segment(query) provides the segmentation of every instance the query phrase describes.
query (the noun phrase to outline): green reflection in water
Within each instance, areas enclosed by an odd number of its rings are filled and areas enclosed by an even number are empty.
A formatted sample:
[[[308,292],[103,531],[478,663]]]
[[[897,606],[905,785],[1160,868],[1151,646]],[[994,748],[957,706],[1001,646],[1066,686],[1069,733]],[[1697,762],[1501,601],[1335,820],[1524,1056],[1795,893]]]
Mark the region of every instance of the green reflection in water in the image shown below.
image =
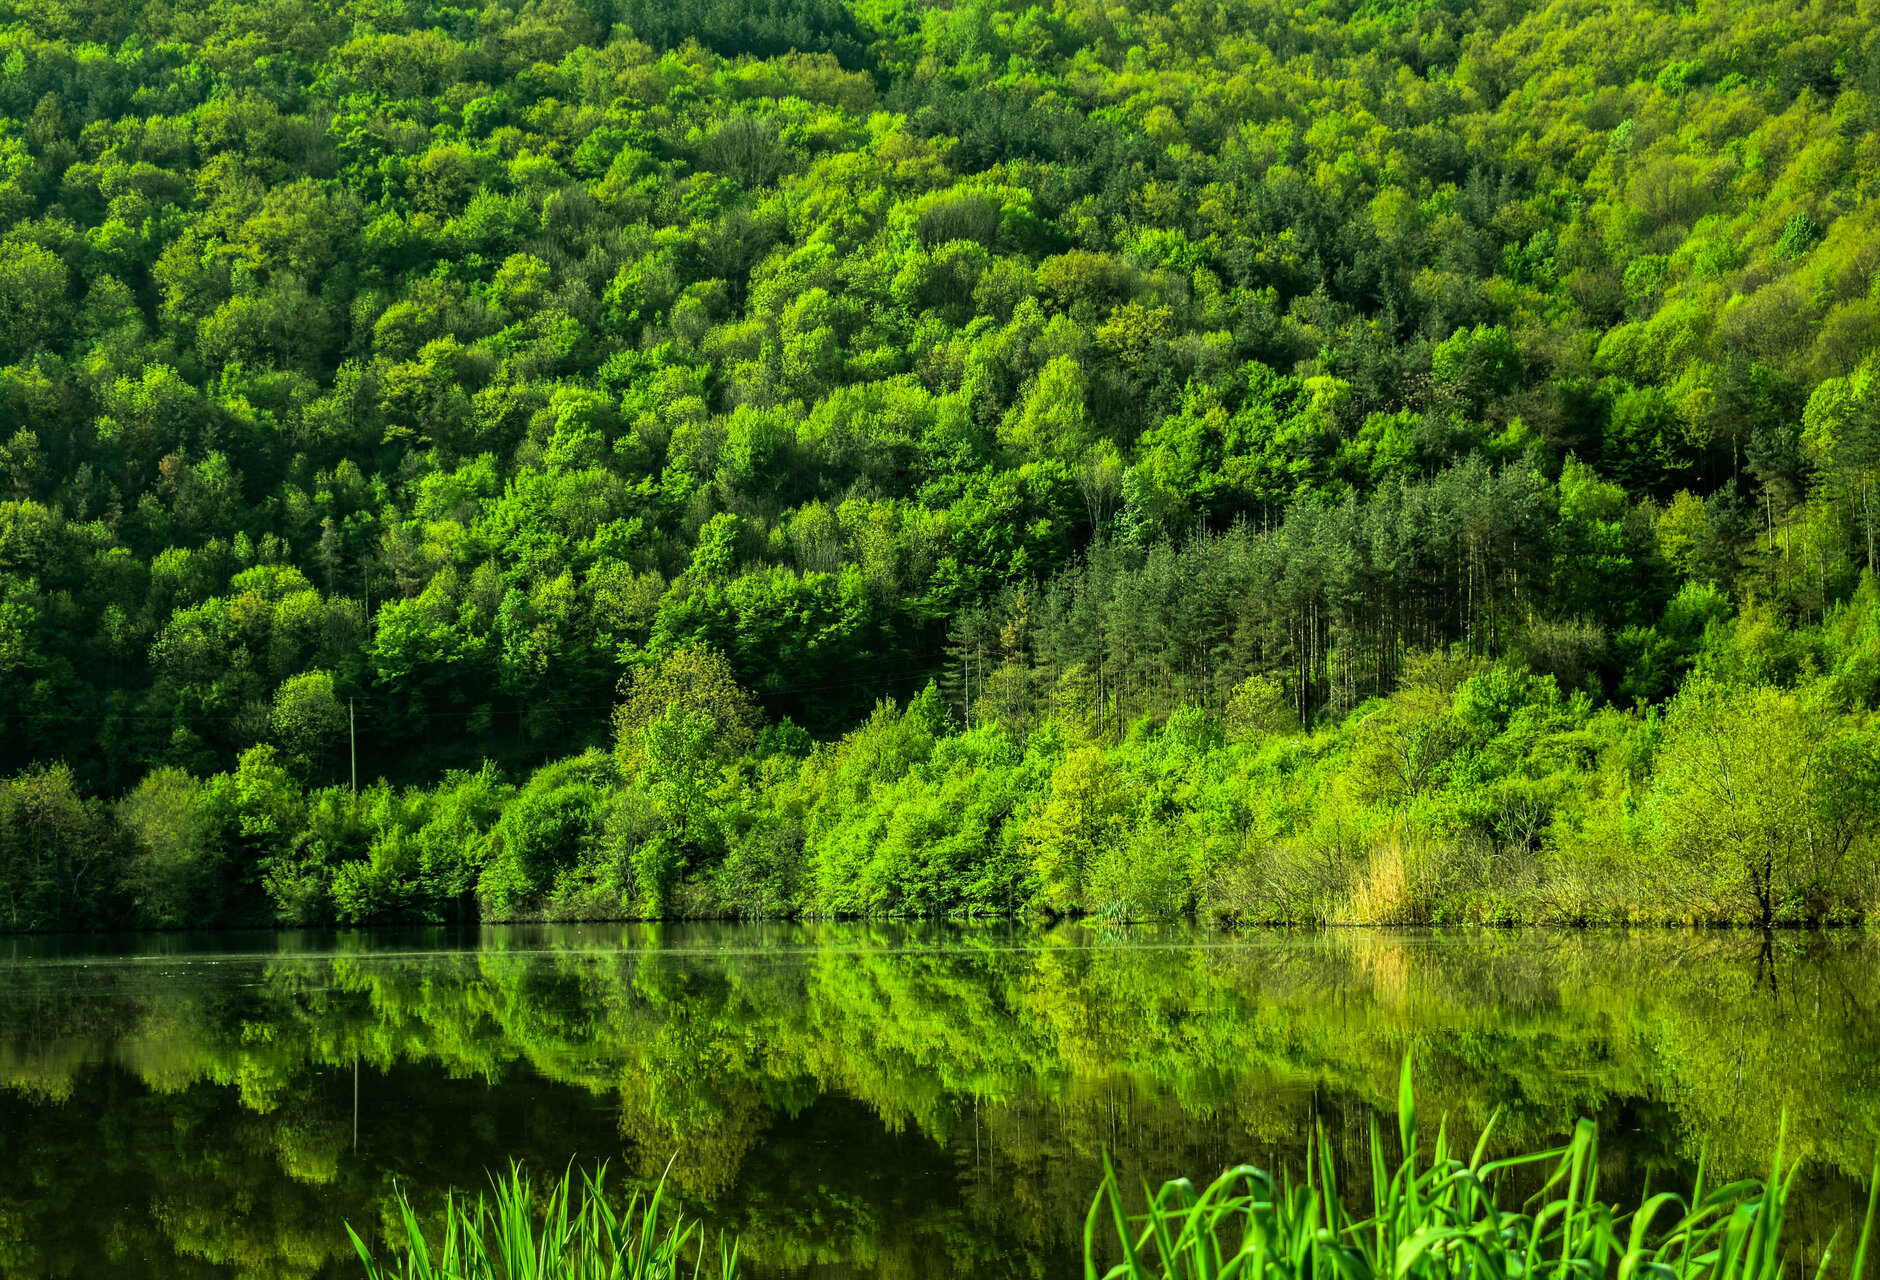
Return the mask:
[[[667,1166],[689,1209],[740,1235],[756,1270],[911,1277],[1068,1275],[1105,1147],[1128,1183],[1293,1158],[1314,1115],[1358,1145],[1374,1106],[1389,1109],[1403,1053],[1416,1053],[1422,1108],[1468,1138],[1501,1106],[1505,1147],[1556,1140],[1579,1114],[1600,1118],[1614,1193],[1685,1173],[1701,1148],[1727,1173],[1760,1170],[1786,1110],[1792,1147],[1813,1159],[1797,1240],[1806,1252],[1854,1215],[1855,1175],[1871,1161],[1880,1119],[1880,946],[1863,935],[1386,933],[1212,934],[1195,931],[809,925],[518,928],[447,932],[114,939],[115,955],[14,938],[0,955],[0,1275],[304,1276],[352,1274],[341,1224],[382,1225],[395,1184],[429,1206],[515,1156],[544,1171],[607,1158],[622,1177],[648,1182]]]

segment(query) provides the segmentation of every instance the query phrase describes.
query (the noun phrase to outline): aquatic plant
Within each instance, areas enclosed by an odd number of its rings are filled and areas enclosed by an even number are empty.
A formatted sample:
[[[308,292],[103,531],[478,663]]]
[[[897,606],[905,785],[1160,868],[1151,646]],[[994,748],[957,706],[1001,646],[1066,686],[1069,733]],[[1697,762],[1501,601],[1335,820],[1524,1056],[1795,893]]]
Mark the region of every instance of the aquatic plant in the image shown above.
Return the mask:
[[[1786,1208],[1800,1161],[1786,1164],[1779,1139],[1767,1180],[1742,1179],[1707,1189],[1701,1160],[1691,1194],[1650,1193],[1629,1212],[1599,1198],[1600,1159],[1597,1125],[1582,1119],[1564,1146],[1495,1160],[1485,1159],[1495,1123],[1491,1118],[1466,1162],[1452,1152],[1446,1123],[1439,1127],[1430,1162],[1420,1168],[1418,1119],[1409,1060],[1400,1078],[1398,1116],[1401,1160],[1391,1169],[1384,1137],[1374,1117],[1369,1144],[1373,1202],[1367,1216],[1353,1212],[1337,1185],[1335,1152],[1322,1127],[1308,1144],[1303,1179],[1238,1165],[1199,1191],[1185,1178],[1145,1192],[1147,1211],[1132,1215],[1109,1159],[1084,1225],[1085,1280],[1603,1280],[1781,1280],[1786,1271],[1782,1235]],[[538,1213],[535,1190],[519,1166],[493,1180],[493,1198],[448,1199],[437,1263],[432,1263],[418,1216],[401,1193],[398,1202],[406,1242],[403,1267],[380,1268],[356,1233],[351,1233],[370,1280],[666,1280],[699,1279],[709,1253],[698,1225],[663,1212],[663,1183],[616,1214],[603,1192],[601,1174],[584,1175],[578,1201],[572,1175],[549,1188]],[[1554,1164],[1543,1186],[1516,1209],[1502,1209],[1497,1186],[1516,1168]],[[1880,1192],[1879,1162],[1849,1276],[1862,1278]],[[721,1236],[717,1253],[721,1280],[737,1275],[738,1247]],[[1817,1279],[1828,1272],[1837,1233],[1817,1263]],[[1104,1253],[1122,1259],[1103,1271]],[[1114,1239],[1101,1238],[1106,1218]]]
[[[1131,1216],[1110,1162],[1085,1222],[1085,1280],[1342,1280],[1548,1277],[1552,1280],[1777,1280],[1785,1273],[1781,1234],[1798,1161],[1786,1167],[1780,1140],[1766,1181],[1742,1180],[1706,1189],[1702,1160],[1690,1195],[1647,1192],[1642,1204],[1627,1213],[1597,1197],[1600,1167],[1597,1126],[1583,1119],[1563,1147],[1491,1161],[1486,1159],[1492,1119],[1466,1163],[1451,1152],[1446,1125],[1439,1129],[1429,1165],[1418,1167],[1418,1125],[1410,1063],[1406,1059],[1400,1083],[1398,1120],[1402,1159],[1389,1170],[1385,1142],[1374,1117],[1370,1142],[1373,1201],[1368,1216],[1354,1214],[1336,1186],[1334,1152],[1322,1127],[1310,1143],[1302,1182],[1243,1165],[1229,1170],[1199,1192],[1188,1179],[1173,1180],[1147,1196],[1147,1212]],[[1542,1188],[1513,1211],[1500,1207],[1496,1186],[1510,1170],[1552,1161],[1555,1167]],[[1849,1276],[1861,1280],[1880,1190],[1880,1162]],[[1111,1248],[1122,1260],[1099,1272],[1100,1229],[1106,1216],[1115,1233]],[[1815,1274],[1825,1274],[1834,1250],[1831,1239]]]
[[[437,1252],[433,1256],[417,1213],[401,1191],[396,1204],[405,1240],[402,1262],[381,1266],[349,1224],[348,1232],[364,1264],[367,1280],[700,1280],[709,1254],[703,1230],[677,1212],[667,1213],[663,1181],[648,1194],[636,1192],[618,1213],[603,1190],[604,1169],[582,1174],[577,1195],[573,1171],[540,1194],[520,1166],[512,1166],[507,1176],[492,1176],[492,1195],[471,1202],[454,1194],[447,1198]],[[737,1274],[737,1245],[720,1237],[718,1253],[719,1280],[731,1280]]]

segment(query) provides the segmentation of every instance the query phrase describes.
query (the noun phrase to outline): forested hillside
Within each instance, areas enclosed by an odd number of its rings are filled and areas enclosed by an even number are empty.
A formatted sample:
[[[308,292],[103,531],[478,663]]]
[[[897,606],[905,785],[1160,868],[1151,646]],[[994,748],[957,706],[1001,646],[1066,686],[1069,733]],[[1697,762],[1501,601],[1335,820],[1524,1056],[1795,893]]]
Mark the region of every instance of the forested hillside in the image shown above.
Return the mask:
[[[1860,918],[1874,899],[1880,535],[1880,49],[1866,4],[1435,3],[926,5],[909,0],[533,0],[503,3],[0,1],[0,773],[0,925],[358,920],[444,913],[1162,911],[1206,907],[1237,918]]]

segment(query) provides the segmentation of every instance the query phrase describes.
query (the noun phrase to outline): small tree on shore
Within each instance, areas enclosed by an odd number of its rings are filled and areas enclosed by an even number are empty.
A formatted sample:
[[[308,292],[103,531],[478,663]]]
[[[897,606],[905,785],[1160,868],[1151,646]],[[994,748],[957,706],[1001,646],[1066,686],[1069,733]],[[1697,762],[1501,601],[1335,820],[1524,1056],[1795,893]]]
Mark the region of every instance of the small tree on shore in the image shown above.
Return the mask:
[[[1767,927],[1785,920],[1814,919],[1850,869],[1850,855],[1865,844],[1878,817],[1872,735],[1838,724],[1815,703],[1816,689],[1793,691],[1763,685],[1734,686],[1696,676],[1671,704],[1657,758],[1649,809],[1651,838],[1661,855],[1697,876],[1698,893],[1715,899],[1715,905]]]
[[[616,760],[623,776],[645,788],[659,809],[665,827],[640,846],[633,855],[636,883],[646,910],[659,911],[672,884],[707,847],[717,843],[710,789],[713,773],[754,745],[761,717],[721,653],[701,644],[667,654],[657,665],[637,671],[626,686],[626,700],[615,713]]]

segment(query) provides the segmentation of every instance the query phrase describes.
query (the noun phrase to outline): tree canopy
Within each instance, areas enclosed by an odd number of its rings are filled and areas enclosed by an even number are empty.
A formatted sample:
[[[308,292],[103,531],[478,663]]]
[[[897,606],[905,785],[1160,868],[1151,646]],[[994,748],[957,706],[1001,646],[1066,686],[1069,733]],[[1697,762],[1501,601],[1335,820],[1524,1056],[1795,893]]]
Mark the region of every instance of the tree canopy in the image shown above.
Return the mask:
[[[60,919],[174,900],[177,849],[215,858],[218,911],[295,901],[289,915],[333,912],[339,862],[379,868],[344,891],[369,915],[463,892],[488,868],[380,843],[419,819],[266,807],[278,771],[304,800],[360,770],[389,796],[507,786],[567,847],[523,876],[532,902],[589,837],[678,858],[652,878],[662,902],[704,866],[744,866],[755,902],[820,881],[775,851],[816,836],[815,804],[764,800],[749,850],[733,777],[771,797],[783,773],[933,682],[934,775],[1018,753],[1047,724],[1109,750],[1182,710],[1312,734],[1359,722],[1431,654],[1550,679],[1572,718],[1653,714],[1697,665],[1865,725],[1876,683],[1866,579],[1877,567],[1880,53],[1861,5],[1354,5],[937,5],[913,0],[533,0],[527,5],[0,2],[0,772],[26,793],[121,801],[163,833],[115,898],[57,897]],[[1052,895],[1106,883],[1086,833],[1028,845],[982,778],[935,803],[992,842],[905,899],[939,911],[1018,901],[1019,849],[1050,847]],[[617,694],[708,651],[747,716],[669,705],[614,734]],[[651,751],[666,799],[628,819],[612,799]],[[867,836],[877,868],[900,840],[952,857],[906,814]],[[1063,816],[1106,774],[1076,746],[1080,779],[1043,787]],[[825,907],[877,910],[902,899],[848,887]],[[155,818],[184,793],[211,807],[195,826]]]

